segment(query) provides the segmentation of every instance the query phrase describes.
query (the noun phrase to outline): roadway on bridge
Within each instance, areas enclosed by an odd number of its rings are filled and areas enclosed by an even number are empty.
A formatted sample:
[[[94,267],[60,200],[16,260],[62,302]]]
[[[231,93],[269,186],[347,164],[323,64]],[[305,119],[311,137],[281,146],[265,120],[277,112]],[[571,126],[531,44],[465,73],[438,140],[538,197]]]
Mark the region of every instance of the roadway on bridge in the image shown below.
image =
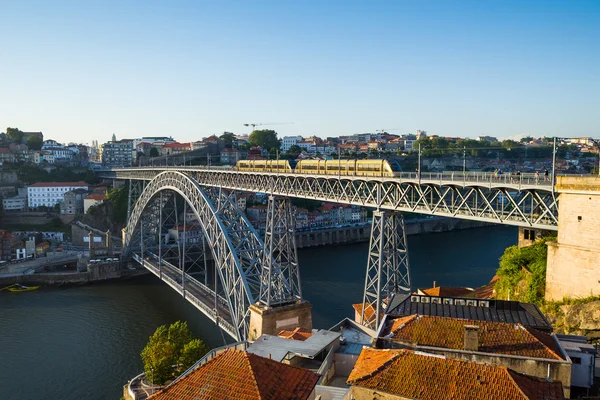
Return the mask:
[[[185,285],[182,288],[182,273],[180,269],[164,260],[162,262],[162,268],[159,270],[158,256],[150,252],[150,256],[146,256],[144,260],[144,266],[162,280],[170,285],[204,313],[208,317],[215,322],[223,320],[233,328],[233,322],[229,308],[225,300],[218,296],[217,311],[215,315],[215,292],[188,274],[184,274]],[[224,327],[224,330],[230,334],[231,327]]]

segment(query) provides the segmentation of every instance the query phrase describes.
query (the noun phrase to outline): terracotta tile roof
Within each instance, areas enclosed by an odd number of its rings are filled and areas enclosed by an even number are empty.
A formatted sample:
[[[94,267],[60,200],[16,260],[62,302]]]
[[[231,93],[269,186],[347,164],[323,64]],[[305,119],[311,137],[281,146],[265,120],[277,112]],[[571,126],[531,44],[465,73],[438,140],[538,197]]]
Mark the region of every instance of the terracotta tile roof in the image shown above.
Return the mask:
[[[464,350],[464,335],[465,325],[479,325],[479,352],[558,360],[563,360],[560,349],[549,334],[530,328],[526,328],[519,324],[499,322],[481,321],[444,317],[421,316],[413,315],[395,319],[391,325],[382,335],[388,340],[404,342],[424,346],[438,347],[459,350]]]
[[[420,289],[420,291],[429,296],[444,297],[462,297],[471,294],[473,294],[473,290],[468,288],[460,287],[444,287],[436,286],[438,287],[424,289]]]
[[[76,182],[37,182],[33,184],[28,186],[29,187],[68,187],[73,186],[82,187],[86,187],[90,186],[89,184],[83,181],[80,181]]]
[[[489,283],[483,286],[476,288],[474,293],[476,298],[483,299],[493,299],[495,294],[495,286],[499,278],[496,274]]]
[[[553,400],[564,399],[561,382],[548,382],[542,379],[525,376],[503,367],[455,359],[448,359],[437,356],[416,353],[409,350],[378,350],[364,347],[346,383],[366,388],[376,391],[419,400],[459,399],[479,400],[501,399],[506,400]]]
[[[240,350],[227,350],[148,399],[157,400],[222,400],[226,399],[245,400],[275,400],[279,399],[302,400],[307,399],[314,389],[319,376],[311,371],[285,364]]]
[[[375,312],[375,310],[371,304],[369,303],[366,308],[365,311],[365,319],[369,320],[370,319],[374,316]],[[355,310],[358,314],[358,315],[362,315],[363,305],[362,303],[358,303],[352,305]]]
[[[312,336],[312,332],[308,331],[299,327],[291,331],[287,330],[283,330],[278,333],[278,336],[283,338],[304,341],[310,337]]]
[[[106,195],[101,193],[92,193],[85,197],[85,199],[92,200],[104,200],[106,199]]]

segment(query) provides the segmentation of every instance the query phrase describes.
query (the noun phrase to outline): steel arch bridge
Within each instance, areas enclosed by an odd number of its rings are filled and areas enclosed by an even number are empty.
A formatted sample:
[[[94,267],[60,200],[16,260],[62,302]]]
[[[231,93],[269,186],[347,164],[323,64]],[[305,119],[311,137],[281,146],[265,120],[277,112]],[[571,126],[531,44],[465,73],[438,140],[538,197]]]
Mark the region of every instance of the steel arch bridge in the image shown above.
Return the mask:
[[[124,232],[124,255],[129,255],[175,289],[237,341],[247,338],[249,319],[249,306],[259,301],[269,305],[275,300],[286,303],[301,299],[299,275],[296,267],[289,270],[288,266],[270,256],[274,252],[281,254],[277,247],[270,246],[267,250],[256,231],[224,191],[203,188],[189,176],[179,171],[165,171],[158,174],[144,187],[130,212],[127,226]],[[162,258],[163,241],[160,232],[162,228],[162,210],[165,205],[165,194],[176,193],[184,199],[184,204],[195,216],[201,226],[203,238],[210,249],[222,290],[221,294],[217,293],[217,283],[212,289],[185,272],[185,236],[183,247],[184,256],[179,258],[180,268]],[[278,287],[276,295],[269,288]],[[297,259],[292,262],[297,266]]]
[[[380,312],[394,293],[410,290],[409,264],[401,212],[411,212],[549,230],[558,230],[558,207],[552,184],[530,177],[515,179],[506,176],[500,179],[489,174],[453,173],[425,174],[404,173],[395,177],[376,177],[297,174],[293,173],[241,172],[228,168],[174,167],[119,168],[102,172],[101,177],[130,181],[130,202],[124,252],[174,288],[231,336],[238,340],[247,338],[249,330],[249,306],[257,302],[269,306],[276,306],[302,300],[299,271],[293,231],[293,217],[288,197],[294,197],[370,207],[375,209],[366,275],[361,322],[374,329],[379,322]],[[211,288],[185,273],[185,243],[183,247],[184,256],[178,261],[180,267],[161,258],[162,239],[158,241],[158,254],[152,252],[157,245],[147,238],[156,236],[162,225],[163,192],[180,194],[199,221],[216,265],[215,269],[223,290],[217,294],[217,283]],[[265,244],[244,216],[238,210],[226,190],[270,193]]]

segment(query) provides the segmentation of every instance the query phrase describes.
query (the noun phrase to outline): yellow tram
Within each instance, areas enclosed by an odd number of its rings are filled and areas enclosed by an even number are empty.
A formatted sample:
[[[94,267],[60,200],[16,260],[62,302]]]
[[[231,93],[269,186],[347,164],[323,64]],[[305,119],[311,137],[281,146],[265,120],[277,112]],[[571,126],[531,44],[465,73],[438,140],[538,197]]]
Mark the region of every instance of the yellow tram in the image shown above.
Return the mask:
[[[365,176],[382,176],[393,177],[400,170],[397,163],[391,163],[387,160],[379,159],[367,159],[365,160],[303,160],[299,161],[293,170],[288,160],[242,160],[237,162],[236,167],[237,171],[266,172],[292,173],[301,174]]]

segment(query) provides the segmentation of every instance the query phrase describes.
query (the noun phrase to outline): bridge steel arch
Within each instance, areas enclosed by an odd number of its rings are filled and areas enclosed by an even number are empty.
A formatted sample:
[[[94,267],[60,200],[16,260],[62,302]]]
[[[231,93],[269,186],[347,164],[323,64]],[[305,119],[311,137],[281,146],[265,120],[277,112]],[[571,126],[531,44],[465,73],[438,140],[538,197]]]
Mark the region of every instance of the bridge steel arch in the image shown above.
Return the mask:
[[[178,171],[166,171],[158,174],[150,180],[137,200],[130,216],[125,233],[124,256],[128,256],[131,251],[133,234],[139,229],[143,214],[156,196],[161,192],[167,190],[173,191],[182,196],[198,219],[212,253],[220,281],[224,290],[233,325],[237,331],[237,339],[242,340],[246,338],[248,332],[249,318],[249,306],[257,301],[258,294],[260,290],[260,264],[247,260],[260,260],[262,251],[260,239],[245,217],[239,216],[243,221],[234,226],[222,215],[223,209],[227,214],[232,211],[222,204],[224,200],[219,193],[216,205],[209,195],[190,176]],[[242,240],[232,240],[230,234],[232,230],[241,231],[246,239]]]

